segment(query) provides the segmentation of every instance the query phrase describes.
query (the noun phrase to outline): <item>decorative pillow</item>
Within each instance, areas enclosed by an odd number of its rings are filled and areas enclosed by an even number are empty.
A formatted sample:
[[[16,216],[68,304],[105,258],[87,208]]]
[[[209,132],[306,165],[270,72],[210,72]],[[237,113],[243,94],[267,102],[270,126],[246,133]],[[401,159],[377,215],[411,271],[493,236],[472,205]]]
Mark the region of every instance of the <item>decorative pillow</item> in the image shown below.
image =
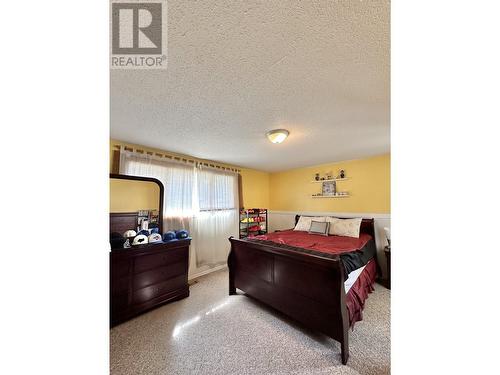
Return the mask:
[[[361,222],[362,218],[347,219],[343,219],[337,218],[329,217],[325,220],[330,223],[329,230],[329,235],[334,235],[350,237],[359,238]]]
[[[318,234],[326,236],[328,236],[330,223],[328,222],[322,222],[314,221],[315,220],[311,221],[311,225],[308,232],[310,234]]]
[[[294,229],[296,231],[309,231],[311,224],[312,220],[319,222],[324,222],[326,221],[326,217],[315,217],[309,216],[311,217],[305,216],[300,216],[300,217]]]

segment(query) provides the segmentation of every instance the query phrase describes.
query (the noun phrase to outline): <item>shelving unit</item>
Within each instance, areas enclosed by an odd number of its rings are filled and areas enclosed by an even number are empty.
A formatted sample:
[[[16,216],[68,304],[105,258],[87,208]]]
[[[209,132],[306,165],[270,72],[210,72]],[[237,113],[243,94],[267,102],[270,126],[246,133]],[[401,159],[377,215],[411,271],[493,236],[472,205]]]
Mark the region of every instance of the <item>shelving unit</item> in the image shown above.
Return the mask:
[[[240,211],[239,224],[239,235],[240,239],[257,235],[266,234],[268,230],[268,213],[266,209],[253,208],[255,209],[242,210]]]

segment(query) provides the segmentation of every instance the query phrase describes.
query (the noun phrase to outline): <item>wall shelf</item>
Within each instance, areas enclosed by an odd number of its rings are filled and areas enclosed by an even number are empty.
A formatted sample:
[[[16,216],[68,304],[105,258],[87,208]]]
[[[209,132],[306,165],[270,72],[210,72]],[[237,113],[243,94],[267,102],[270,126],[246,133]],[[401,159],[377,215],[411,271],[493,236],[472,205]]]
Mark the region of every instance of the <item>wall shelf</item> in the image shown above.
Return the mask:
[[[311,183],[318,183],[331,182],[335,181],[336,182],[349,180],[351,178],[347,177],[344,177],[346,178],[340,178],[324,180],[320,180],[316,181],[316,180],[311,181]]]
[[[313,195],[310,197],[315,198],[347,198],[351,196],[349,195]]]

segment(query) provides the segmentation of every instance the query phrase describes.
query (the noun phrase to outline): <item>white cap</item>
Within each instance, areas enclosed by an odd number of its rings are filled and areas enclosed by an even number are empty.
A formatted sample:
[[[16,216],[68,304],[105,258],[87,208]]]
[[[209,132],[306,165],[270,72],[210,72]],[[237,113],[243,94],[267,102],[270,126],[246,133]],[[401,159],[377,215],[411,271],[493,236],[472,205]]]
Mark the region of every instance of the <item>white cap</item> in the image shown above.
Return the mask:
[[[128,230],[122,235],[126,238],[135,237],[137,234],[135,230]]]
[[[137,235],[133,240],[132,246],[133,245],[137,245],[146,244],[148,243],[148,237],[144,235]]]
[[[150,235],[149,234],[148,241],[150,243],[162,242],[162,236],[158,233],[154,233]]]

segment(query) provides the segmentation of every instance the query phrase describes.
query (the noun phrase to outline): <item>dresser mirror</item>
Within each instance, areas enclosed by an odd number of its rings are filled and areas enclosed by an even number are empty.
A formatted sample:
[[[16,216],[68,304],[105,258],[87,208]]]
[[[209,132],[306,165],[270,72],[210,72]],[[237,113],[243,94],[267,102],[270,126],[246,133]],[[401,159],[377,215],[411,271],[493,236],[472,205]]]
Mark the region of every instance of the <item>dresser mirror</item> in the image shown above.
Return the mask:
[[[123,235],[126,231],[131,230],[138,232],[145,229],[150,230],[155,227],[159,233],[163,233],[162,228],[163,216],[163,204],[164,188],[162,183],[158,180],[154,178],[132,176],[117,174],[110,174],[110,233],[119,233]]]

